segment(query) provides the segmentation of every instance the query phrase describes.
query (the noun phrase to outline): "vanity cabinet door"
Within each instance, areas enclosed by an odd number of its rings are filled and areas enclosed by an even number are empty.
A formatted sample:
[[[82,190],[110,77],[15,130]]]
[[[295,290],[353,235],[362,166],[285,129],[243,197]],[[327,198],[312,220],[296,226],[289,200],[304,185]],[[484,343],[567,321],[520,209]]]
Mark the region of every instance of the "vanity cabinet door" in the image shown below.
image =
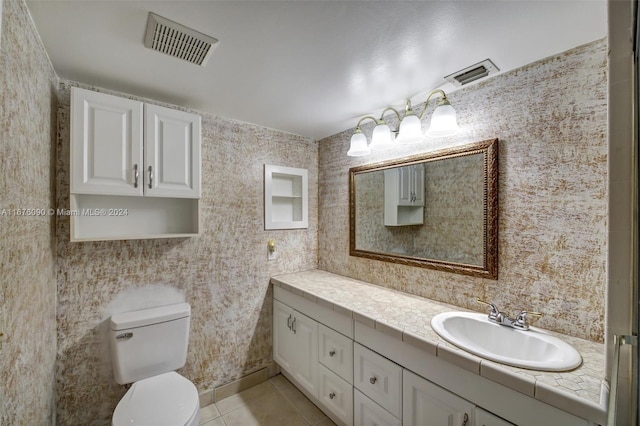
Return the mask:
[[[402,368],[398,365],[376,353],[355,342],[354,347],[354,386],[362,392],[396,417],[400,418],[402,413]]]
[[[292,372],[294,368],[294,363],[293,358],[296,352],[295,341],[295,336],[291,330],[291,325],[294,310],[276,300],[274,300],[273,323],[273,359],[286,371]]]
[[[401,421],[356,389],[354,391],[354,426],[401,426]]]
[[[319,365],[319,380],[318,401],[344,424],[349,426],[353,425],[353,389],[352,385],[341,378],[323,365]]]
[[[145,196],[172,198],[200,198],[201,132],[201,117],[198,115],[149,104],[145,105],[144,157],[144,190]]]
[[[405,369],[403,373],[403,425],[414,426],[470,426],[474,425],[474,404],[473,404]]]
[[[292,376],[295,381],[312,395],[317,397],[318,383],[318,322],[296,311],[290,307],[274,299],[273,326],[273,358],[280,366],[284,370]]]
[[[353,340],[319,323],[319,362],[337,374],[349,383],[353,383]]]
[[[139,196],[143,195],[142,173],[143,163],[143,103],[141,102],[75,87],[71,91],[71,168],[70,193],[75,194],[93,194]]]
[[[501,418],[478,407],[475,407],[474,411],[475,423],[476,426],[514,426],[513,424]]]
[[[318,394],[318,323],[314,320],[294,310],[294,317],[292,323],[292,330],[294,334],[294,346],[292,350],[295,364],[293,375],[296,380],[310,393],[316,397]]]

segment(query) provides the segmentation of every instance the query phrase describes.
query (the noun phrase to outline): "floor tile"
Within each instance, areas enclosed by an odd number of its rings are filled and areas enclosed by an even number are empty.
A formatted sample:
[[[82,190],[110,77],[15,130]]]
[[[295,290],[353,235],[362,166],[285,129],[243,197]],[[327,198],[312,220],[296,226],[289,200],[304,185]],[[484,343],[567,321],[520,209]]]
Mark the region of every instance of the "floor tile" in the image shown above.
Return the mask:
[[[205,426],[226,426],[226,425],[222,417],[218,417],[214,419],[211,419],[203,423],[199,423],[200,425]]]
[[[215,404],[211,404],[207,406],[200,409],[200,419],[199,424],[202,424],[210,420],[220,417],[220,413],[217,408]]]
[[[297,413],[295,408],[291,405],[281,393],[276,391],[265,394],[261,397],[253,400],[223,416],[226,426],[308,426],[308,423]]]
[[[314,424],[313,426],[336,426],[336,425],[330,418],[326,417],[320,421],[319,422]]]
[[[319,421],[325,417],[325,414],[308,399],[304,394],[288,381],[284,383],[277,390],[284,395],[287,400],[291,403],[298,412],[308,423],[313,424]]]
[[[268,381],[267,381],[260,384],[239,393],[231,396],[215,403],[216,406],[221,415],[226,414],[256,399],[268,394],[276,392],[275,387]]]

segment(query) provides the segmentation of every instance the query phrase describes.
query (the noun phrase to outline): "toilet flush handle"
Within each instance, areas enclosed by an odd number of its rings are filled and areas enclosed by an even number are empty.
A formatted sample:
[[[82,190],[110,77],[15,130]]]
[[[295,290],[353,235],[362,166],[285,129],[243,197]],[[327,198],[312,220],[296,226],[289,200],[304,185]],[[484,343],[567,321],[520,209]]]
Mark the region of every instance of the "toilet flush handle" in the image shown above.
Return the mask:
[[[127,340],[133,337],[133,333],[131,332],[126,332],[128,333],[123,333],[116,336],[116,340],[120,341],[123,340]]]

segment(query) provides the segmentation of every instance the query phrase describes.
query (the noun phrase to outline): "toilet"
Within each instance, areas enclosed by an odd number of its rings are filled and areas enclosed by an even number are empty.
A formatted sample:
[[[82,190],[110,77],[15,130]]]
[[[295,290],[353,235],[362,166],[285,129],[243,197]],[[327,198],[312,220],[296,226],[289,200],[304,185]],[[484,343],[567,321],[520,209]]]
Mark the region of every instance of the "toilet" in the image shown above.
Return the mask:
[[[199,396],[194,384],[174,371],[185,365],[188,344],[191,307],[187,302],[112,315],[110,322],[110,342],[113,372],[116,382],[120,384],[133,383],[117,405],[112,418],[112,426],[128,425],[149,426],[187,426],[198,425],[199,417]]]

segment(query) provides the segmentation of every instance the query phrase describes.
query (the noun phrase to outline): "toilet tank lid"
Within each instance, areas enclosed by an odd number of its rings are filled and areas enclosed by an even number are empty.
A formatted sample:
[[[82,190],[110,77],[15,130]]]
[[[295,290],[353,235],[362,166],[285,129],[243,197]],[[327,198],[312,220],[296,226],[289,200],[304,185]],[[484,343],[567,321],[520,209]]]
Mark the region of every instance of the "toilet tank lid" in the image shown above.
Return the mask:
[[[119,313],[112,316],[110,321],[111,329],[115,331],[145,326],[152,324],[170,321],[187,317],[189,317],[191,309],[189,303],[179,303],[170,305],[144,309],[130,312]]]

